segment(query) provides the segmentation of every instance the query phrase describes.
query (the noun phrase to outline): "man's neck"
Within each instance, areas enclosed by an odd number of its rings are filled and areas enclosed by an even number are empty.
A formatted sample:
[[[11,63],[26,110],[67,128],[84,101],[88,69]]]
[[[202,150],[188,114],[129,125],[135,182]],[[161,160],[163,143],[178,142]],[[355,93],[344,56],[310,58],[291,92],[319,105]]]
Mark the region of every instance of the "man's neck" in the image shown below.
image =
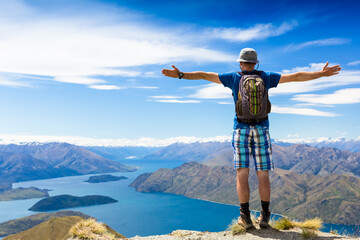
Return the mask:
[[[253,68],[245,68],[240,70],[250,72],[256,70]]]

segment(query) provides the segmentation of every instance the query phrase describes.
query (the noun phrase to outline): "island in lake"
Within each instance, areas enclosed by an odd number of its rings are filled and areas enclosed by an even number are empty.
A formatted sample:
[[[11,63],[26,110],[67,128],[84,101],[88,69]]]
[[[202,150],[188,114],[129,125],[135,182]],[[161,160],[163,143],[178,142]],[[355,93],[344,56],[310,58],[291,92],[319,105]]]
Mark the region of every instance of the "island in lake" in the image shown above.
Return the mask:
[[[127,177],[121,176],[115,176],[104,174],[105,175],[101,175],[93,176],[89,177],[89,179],[83,182],[96,183],[107,182],[112,181],[116,181],[124,179],[128,179]]]
[[[10,183],[10,187],[5,189],[5,188],[0,189],[0,202],[3,201],[21,200],[26,199],[49,197],[48,191],[50,190],[44,189],[39,189],[35,187],[24,188],[20,187],[20,188],[13,189],[11,184]],[[5,191],[1,191],[3,189]]]
[[[112,198],[107,196],[95,195],[90,195],[82,197],[73,196],[69,195],[57,195],[59,196],[55,196],[42,199],[30,208],[28,209],[31,211],[47,211],[63,209],[77,207],[89,206],[106,204],[118,202],[118,201]]]

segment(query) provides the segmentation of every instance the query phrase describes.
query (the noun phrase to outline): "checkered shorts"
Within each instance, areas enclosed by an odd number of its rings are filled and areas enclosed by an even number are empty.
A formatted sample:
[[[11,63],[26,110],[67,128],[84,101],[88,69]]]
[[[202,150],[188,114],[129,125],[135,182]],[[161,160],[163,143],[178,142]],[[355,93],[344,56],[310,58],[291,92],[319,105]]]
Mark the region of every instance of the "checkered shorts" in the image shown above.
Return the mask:
[[[255,165],[255,170],[257,171],[274,170],[274,165],[272,159],[272,150],[269,132],[267,128],[255,125],[256,126],[250,126],[246,128],[235,129],[233,133],[232,143],[234,154],[234,169],[243,168],[249,168],[251,155],[253,156]]]

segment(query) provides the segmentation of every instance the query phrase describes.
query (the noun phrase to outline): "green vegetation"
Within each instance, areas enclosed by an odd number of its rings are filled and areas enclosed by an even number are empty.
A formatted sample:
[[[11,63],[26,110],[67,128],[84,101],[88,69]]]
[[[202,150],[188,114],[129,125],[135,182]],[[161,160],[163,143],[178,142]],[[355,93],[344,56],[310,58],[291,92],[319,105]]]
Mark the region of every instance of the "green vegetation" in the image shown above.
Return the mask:
[[[29,210],[34,211],[46,211],[63,209],[68,208],[87,206],[88,206],[105,204],[114,203],[118,201],[110,197],[98,195],[90,195],[82,197],[78,197],[69,195],[59,195],[57,196],[49,197],[41,200],[31,207]]]
[[[116,181],[124,179],[127,179],[127,177],[121,176],[120,177],[116,176],[108,175],[104,174],[104,175],[93,176],[89,177],[89,179],[84,182],[95,183],[99,183],[103,182]]]
[[[48,190],[43,190],[33,187],[29,187],[31,188],[21,188],[13,189],[2,192],[0,192],[0,201],[7,201],[25,199],[40,198],[49,197]]]

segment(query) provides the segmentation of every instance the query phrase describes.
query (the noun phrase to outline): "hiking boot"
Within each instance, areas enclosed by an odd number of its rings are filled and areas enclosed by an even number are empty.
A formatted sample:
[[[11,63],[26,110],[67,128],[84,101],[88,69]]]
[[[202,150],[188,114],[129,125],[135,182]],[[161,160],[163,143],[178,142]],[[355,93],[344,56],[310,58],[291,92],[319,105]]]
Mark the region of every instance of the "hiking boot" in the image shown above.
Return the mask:
[[[238,219],[238,224],[244,227],[246,230],[254,227],[254,225],[253,224],[250,215],[248,218],[245,213],[240,212],[240,217]]]
[[[259,219],[258,217],[259,225],[262,228],[268,228],[270,226],[269,223],[270,218],[271,214],[271,212],[270,211],[266,213],[263,211],[262,210]]]

